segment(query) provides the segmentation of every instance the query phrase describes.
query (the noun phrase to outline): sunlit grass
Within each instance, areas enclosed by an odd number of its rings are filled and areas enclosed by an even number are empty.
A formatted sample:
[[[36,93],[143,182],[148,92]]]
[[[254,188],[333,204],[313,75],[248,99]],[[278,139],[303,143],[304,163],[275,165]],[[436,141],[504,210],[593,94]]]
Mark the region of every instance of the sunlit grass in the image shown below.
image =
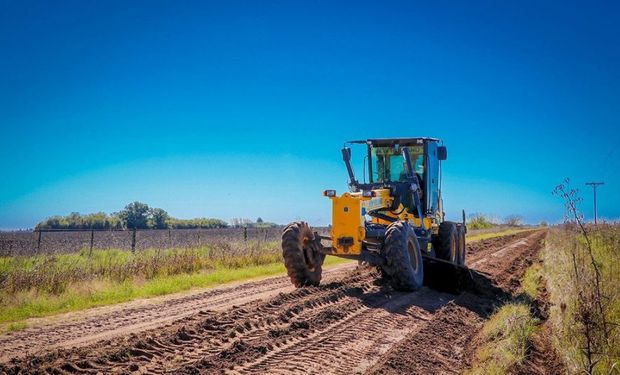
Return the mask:
[[[496,232],[492,232],[473,235],[468,235],[466,238],[468,242],[472,242],[499,237],[506,236],[519,233],[535,230],[531,228],[512,228],[508,229],[504,229]]]
[[[517,303],[510,303],[501,307],[485,324],[479,336],[481,344],[476,350],[474,366],[468,373],[473,374],[491,374],[496,375],[505,374],[516,365],[521,363],[525,360],[530,339],[536,330],[537,320],[531,316],[529,305]]]
[[[543,269],[551,304],[549,321],[552,327],[552,341],[570,373],[583,373],[587,370],[594,374],[607,374],[614,373],[620,363],[620,331],[617,327],[620,322],[620,224],[610,225],[600,224],[596,227],[590,227],[589,235],[592,242],[592,254],[600,272],[600,291],[603,297],[602,314],[597,305],[592,302],[596,283],[591,262],[583,235],[577,231],[566,228],[558,228],[549,232],[543,253],[544,265]],[[588,346],[586,332],[590,338],[593,355],[594,365],[592,369],[587,368],[584,349]],[[605,339],[601,323],[604,319],[611,328]],[[591,329],[586,331],[586,322]]]
[[[185,291],[195,288],[206,288],[237,281],[243,281],[286,273],[282,262],[273,263],[236,268],[224,267],[213,270],[206,270],[189,274],[182,274],[161,276],[148,280],[136,278],[119,283],[108,280],[95,280],[83,283],[73,284],[60,294],[53,294],[48,292],[31,290],[18,293],[9,297],[4,297],[3,303],[0,307],[0,331],[13,330],[21,324],[24,319],[49,315],[130,301],[135,299],[159,296]],[[327,257],[324,263],[325,267],[348,262],[349,260],[333,257]],[[1,325],[8,322],[13,323]]]
[[[525,294],[532,300],[535,300],[539,297],[540,293],[544,286],[543,273],[542,265],[538,263],[535,263],[527,269],[521,281],[521,285]]]

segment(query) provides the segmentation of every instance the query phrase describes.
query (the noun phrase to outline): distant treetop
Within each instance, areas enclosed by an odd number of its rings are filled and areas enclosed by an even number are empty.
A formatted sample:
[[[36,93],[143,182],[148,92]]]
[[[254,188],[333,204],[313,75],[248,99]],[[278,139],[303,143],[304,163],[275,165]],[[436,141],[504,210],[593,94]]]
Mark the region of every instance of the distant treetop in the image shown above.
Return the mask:
[[[73,212],[66,216],[53,216],[46,219],[37,224],[36,229],[95,229],[99,230],[126,229],[164,229],[173,228],[177,229],[198,228],[223,228],[228,227],[228,223],[224,220],[212,218],[179,219],[171,217],[166,211],[160,208],[151,208],[147,204],[136,201],[125,206],[125,208],[117,213],[113,213],[109,215],[103,212],[83,215],[77,212]]]

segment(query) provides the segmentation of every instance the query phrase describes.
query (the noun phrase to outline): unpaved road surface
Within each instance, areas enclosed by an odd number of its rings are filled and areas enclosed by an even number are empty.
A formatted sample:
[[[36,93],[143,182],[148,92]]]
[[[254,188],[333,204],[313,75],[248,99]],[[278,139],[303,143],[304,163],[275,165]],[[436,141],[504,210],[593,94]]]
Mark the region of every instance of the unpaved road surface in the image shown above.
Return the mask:
[[[445,290],[430,279],[429,285],[414,293],[397,293],[377,277],[376,271],[351,264],[336,267],[326,272],[321,287],[294,289],[286,278],[279,277],[192,294],[130,303],[34,321],[34,327],[0,336],[0,373],[176,373],[285,374],[308,373],[324,374],[385,373],[457,373],[465,367],[471,357],[470,342],[498,302],[514,291],[522,274],[538,253],[545,231],[533,231],[469,244],[467,263],[474,271],[474,280],[460,290]]]

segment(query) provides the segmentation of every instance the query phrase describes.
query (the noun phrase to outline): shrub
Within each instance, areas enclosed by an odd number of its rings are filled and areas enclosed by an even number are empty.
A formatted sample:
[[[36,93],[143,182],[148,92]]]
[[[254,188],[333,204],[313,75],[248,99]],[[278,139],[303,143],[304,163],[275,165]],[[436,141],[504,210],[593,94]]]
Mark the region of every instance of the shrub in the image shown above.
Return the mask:
[[[482,214],[478,213],[471,215],[467,224],[468,228],[473,230],[474,229],[485,229],[490,228],[494,226],[493,222],[486,216]]]
[[[522,221],[522,217],[518,215],[510,215],[506,217],[504,223],[509,226],[517,226],[521,225]]]

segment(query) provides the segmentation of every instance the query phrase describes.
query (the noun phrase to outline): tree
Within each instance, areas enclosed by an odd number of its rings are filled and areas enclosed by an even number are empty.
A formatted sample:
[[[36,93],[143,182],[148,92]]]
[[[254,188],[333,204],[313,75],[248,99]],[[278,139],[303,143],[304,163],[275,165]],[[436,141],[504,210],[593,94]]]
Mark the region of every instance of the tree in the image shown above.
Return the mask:
[[[224,221],[219,219],[209,218],[180,219],[171,218],[167,221],[168,227],[178,229],[182,229],[203,228],[207,229],[214,228],[225,228],[229,225]]]
[[[251,219],[243,218],[234,218],[230,220],[233,227],[247,227],[252,226],[252,222],[253,223]]]
[[[149,213],[150,215],[150,227],[156,229],[164,229],[168,227],[168,223],[169,217],[168,213],[164,210],[160,208],[152,208]]]
[[[517,226],[521,225],[522,221],[522,217],[518,215],[510,215],[505,218],[505,224],[511,226]]]
[[[68,228],[73,229],[78,229],[82,227],[82,218],[79,212],[72,212],[66,217],[68,224]]]
[[[150,209],[148,205],[137,201],[129,204],[118,214],[125,227],[129,229],[143,229],[148,227],[148,217]]]
[[[258,217],[256,221],[256,223],[260,224],[264,222],[262,218],[260,217]]]

